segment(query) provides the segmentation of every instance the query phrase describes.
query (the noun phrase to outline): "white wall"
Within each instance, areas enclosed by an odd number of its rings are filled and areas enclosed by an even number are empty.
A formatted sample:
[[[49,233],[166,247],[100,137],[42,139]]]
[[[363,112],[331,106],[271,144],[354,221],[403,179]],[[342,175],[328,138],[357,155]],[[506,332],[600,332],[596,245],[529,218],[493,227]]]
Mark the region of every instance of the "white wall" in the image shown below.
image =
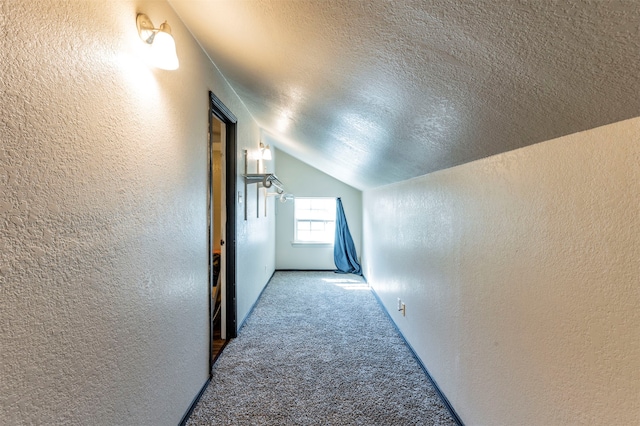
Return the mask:
[[[243,201],[247,207],[247,220],[244,220],[244,204],[237,204],[236,218],[238,238],[237,269],[238,292],[237,297],[237,325],[239,328],[250,313],[250,311],[275,269],[276,218],[273,199],[267,201],[267,216],[264,215],[264,198],[261,194],[259,201],[256,197],[256,184],[250,184],[247,189],[247,193],[243,195]],[[252,133],[248,135],[238,135],[238,144],[249,140],[254,144],[250,146],[245,145],[240,147],[238,154],[238,163],[237,170],[239,174],[244,173],[244,155],[241,151],[246,148],[249,153],[249,157],[255,157],[258,150],[260,138],[259,129],[252,128]],[[239,175],[237,182],[237,191],[244,193],[244,179]],[[256,161],[249,160],[248,173],[256,172]],[[260,210],[259,219],[256,214],[258,203]],[[254,129],[258,133],[253,133]]]
[[[514,151],[364,193],[365,274],[397,324],[465,423],[486,425],[637,424],[640,419],[640,131],[640,117]],[[406,301],[406,317],[401,317],[394,308],[397,296]]]
[[[97,424],[176,425],[208,376],[208,311],[206,209],[208,90],[213,90],[239,119],[239,153],[244,145],[257,147],[260,130],[165,1],[50,1],[30,2],[9,0],[2,3],[1,73],[0,222],[0,424]],[[238,220],[238,307],[241,320],[260,291],[274,267],[275,220],[246,222]],[[180,61],[180,70],[170,72],[150,68],[144,60],[145,47],[136,33],[136,13],[145,12],[156,25],[168,19],[175,37]]]
[[[361,256],[362,226],[362,192],[302,162],[280,150],[276,150],[277,159],[276,174],[284,182],[286,191],[300,197],[341,197],[345,214],[358,256]],[[276,269],[298,269],[302,270],[323,269],[332,270],[336,269],[335,265],[332,245],[291,245],[294,238],[294,203],[290,201],[286,203],[276,202]]]

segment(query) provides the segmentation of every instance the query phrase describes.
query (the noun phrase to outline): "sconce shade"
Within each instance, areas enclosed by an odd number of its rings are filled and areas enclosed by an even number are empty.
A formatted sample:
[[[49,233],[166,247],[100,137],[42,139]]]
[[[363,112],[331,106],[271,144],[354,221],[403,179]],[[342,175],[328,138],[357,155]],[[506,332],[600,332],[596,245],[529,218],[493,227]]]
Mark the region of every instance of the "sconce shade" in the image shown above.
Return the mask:
[[[152,59],[155,65],[159,68],[167,70],[176,70],[179,66],[179,61],[176,52],[176,47],[175,42],[169,31],[165,31],[165,27],[169,28],[168,24],[165,23],[160,26],[160,30],[156,33],[151,47],[152,55]]]
[[[261,141],[260,146],[261,156],[262,160],[272,160],[272,155],[269,144],[265,146]]]
[[[288,194],[282,193],[279,198],[279,199],[281,203],[285,203],[290,200],[293,200],[294,198],[293,194]]]
[[[153,24],[145,14],[138,14],[137,19],[137,26],[140,37],[147,43],[151,45],[151,60],[156,67],[167,70],[176,70],[179,66],[179,61],[176,52],[176,47],[175,42],[171,34],[171,29],[167,22],[163,23],[158,29],[154,28]]]
[[[263,157],[262,155],[263,160],[272,160],[272,154],[269,146],[267,146],[263,152]]]

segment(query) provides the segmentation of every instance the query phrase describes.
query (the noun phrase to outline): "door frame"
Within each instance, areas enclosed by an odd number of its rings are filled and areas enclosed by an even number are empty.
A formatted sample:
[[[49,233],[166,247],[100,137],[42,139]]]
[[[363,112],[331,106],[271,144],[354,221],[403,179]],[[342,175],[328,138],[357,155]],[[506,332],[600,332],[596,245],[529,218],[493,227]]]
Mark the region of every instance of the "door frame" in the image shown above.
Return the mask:
[[[208,256],[209,274],[208,278],[209,318],[209,372],[213,364],[212,351],[213,334],[211,304],[212,290],[211,286],[213,262],[213,255],[211,242],[213,232],[211,220],[213,187],[212,182],[213,168],[212,154],[213,146],[212,121],[214,116],[225,124],[225,185],[225,205],[226,213],[225,236],[225,284],[226,328],[226,339],[236,338],[237,334],[236,272],[236,209],[235,196],[237,189],[237,118],[222,102],[213,92],[209,91],[209,119],[207,160],[208,166],[207,220],[208,224]]]

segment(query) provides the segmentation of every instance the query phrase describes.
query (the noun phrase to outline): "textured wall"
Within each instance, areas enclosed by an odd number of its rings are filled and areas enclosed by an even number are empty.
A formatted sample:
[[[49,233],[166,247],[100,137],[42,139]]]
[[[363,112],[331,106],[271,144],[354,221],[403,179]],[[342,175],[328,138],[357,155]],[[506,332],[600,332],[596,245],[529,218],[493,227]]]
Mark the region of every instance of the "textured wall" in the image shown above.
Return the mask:
[[[637,424],[640,419],[640,117],[615,124],[553,140],[364,193],[365,274],[390,313],[465,423],[490,425]],[[406,301],[406,318],[394,311],[397,296]]]
[[[300,197],[341,197],[350,230],[358,255],[361,256],[362,214],[362,192],[298,160],[283,152],[278,150],[277,176],[285,183],[286,191]],[[294,240],[294,202],[283,203],[276,202],[276,226],[277,230],[276,245],[276,268],[281,269],[335,269],[333,246],[319,245],[306,246],[302,245],[294,246],[290,243]]]
[[[268,200],[267,207],[267,216],[264,215],[264,198],[260,197],[259,202],[256,197],[256,184],[250,184],[247,189],[247,193],[243,195],[243,201],[247,206],[247,220],[244,220],[244,207],[241,203],[237,205],[236,218],[238,238],[237,261],[237,279],[238,283],[237,306],[237,326],[241,326],[275,269],[275,255],[276,225],[274,203],[273,199]],[[252,129],[256,132],[238,135],[239,150],[237,154],[238,158],[238,172],[244,173],[244,159],[242,149],[248,149],[250,157],[254,157],[258,151],[260,137],[258,129]],[[237,178],[237,190],[242,193],[244,189],[244,182],[242,178]],[[250,173],[255,171],[256,163],[250,160],[248,169]],[[259,203],[260,217],[256,217],[257,205]]]
[[[0,424],[176,424],[207,377],[208,333],[206,207],[208,90],[213,90],[239,118],[239,147],[258,144],[258,127],[166,3],[157,1],[2,1],[1,68],[0,231]],[[247,225],[239,226],[239,262],[243,262],[238,282],[238,305],[246,311],[266,281],[262,267],[253,266],[256,259],[273,270],[273,253],[247,259],[246,251],[266,252],[274,243],[274,223],[251,224],[260,230],[250,233]],[[150,68],[145,61],[145,47],[138,37],[135,24],[136,12],[146,12],[157,26],[166,18],[172,26],[181,63],[180,70],[169,72]]]

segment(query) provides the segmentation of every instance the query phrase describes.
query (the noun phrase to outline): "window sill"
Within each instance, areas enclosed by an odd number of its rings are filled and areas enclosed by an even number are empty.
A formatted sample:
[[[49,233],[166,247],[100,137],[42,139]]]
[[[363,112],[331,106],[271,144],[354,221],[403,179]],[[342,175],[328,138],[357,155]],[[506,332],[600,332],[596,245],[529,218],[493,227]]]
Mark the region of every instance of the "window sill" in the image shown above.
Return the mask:
[[[334,243],[320,242],[314,242],[296,241],[292,241],[291,244],[294,247],[333,247]]]

